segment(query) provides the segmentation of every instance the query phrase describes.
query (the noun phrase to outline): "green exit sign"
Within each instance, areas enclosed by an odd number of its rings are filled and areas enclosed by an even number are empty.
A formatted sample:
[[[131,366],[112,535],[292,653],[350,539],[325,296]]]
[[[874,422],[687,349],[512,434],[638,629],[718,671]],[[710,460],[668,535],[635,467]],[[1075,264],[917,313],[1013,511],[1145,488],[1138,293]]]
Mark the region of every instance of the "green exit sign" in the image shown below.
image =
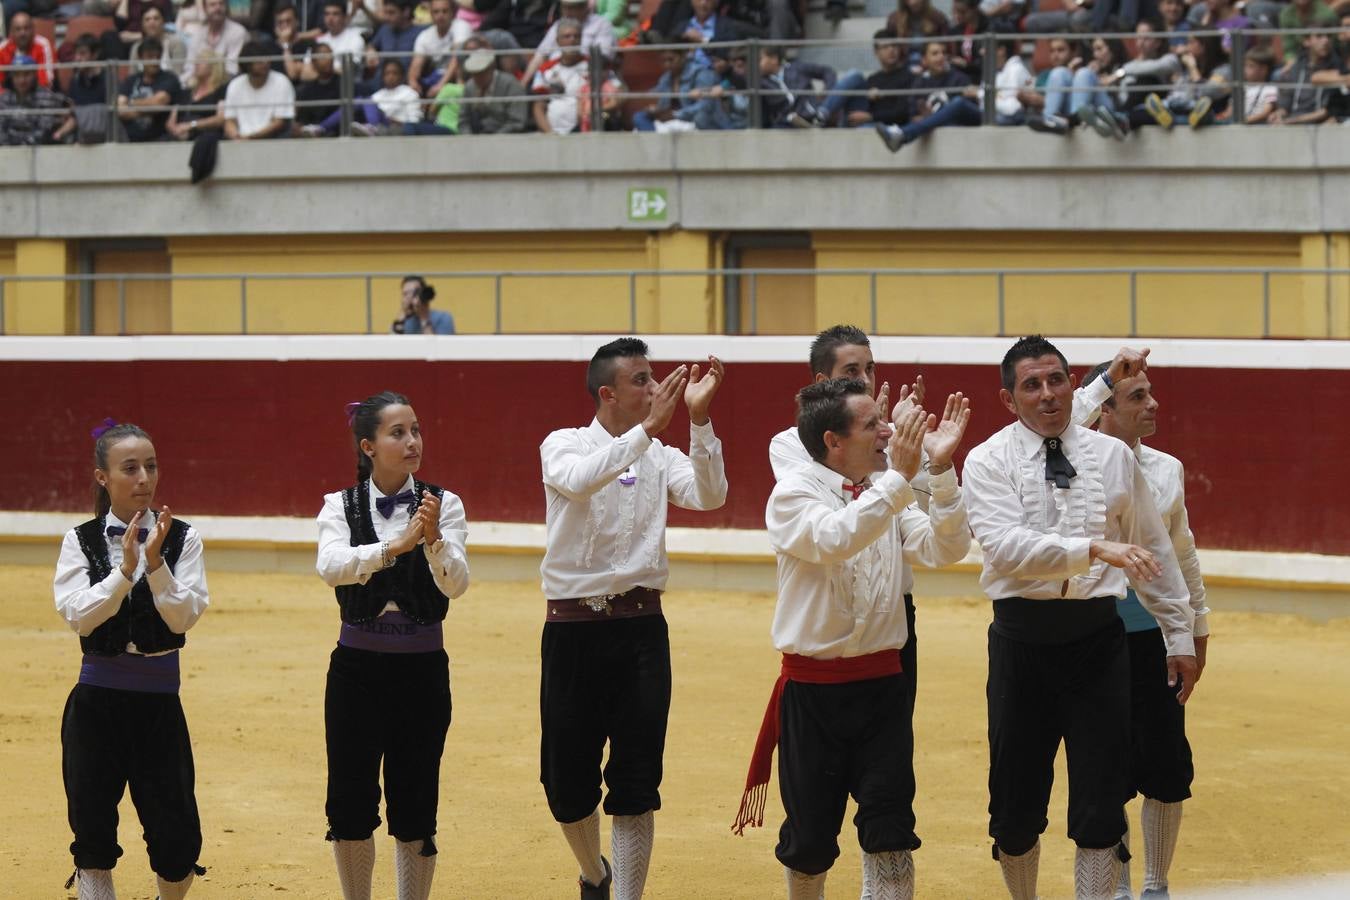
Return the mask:
[[[665,221],[668,207],[668,194],[666,189],[660,188],[634,188],[628,190],[628,221]]]

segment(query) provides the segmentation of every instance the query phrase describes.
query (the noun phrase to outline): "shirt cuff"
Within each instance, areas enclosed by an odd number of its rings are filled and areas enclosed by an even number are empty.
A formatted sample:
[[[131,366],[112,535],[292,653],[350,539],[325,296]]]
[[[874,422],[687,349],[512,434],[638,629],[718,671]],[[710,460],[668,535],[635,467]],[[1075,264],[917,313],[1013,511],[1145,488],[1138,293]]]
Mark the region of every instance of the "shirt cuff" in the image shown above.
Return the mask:
[[[1192,632],[1187,631],[1170,634],[1163,633],[1167,651],[1167,656],[1195,656],[1195,650]]]
[[[898,512],[910,504],[914,499],[913,489],[901,473],[893,469],[888,469],[873,481],[873,486],[888,503],[893,512]]]
[[[153,596],[159,597],[168,591],[172,585],[172,575],[166,562],[161,562],[160,566],[152,572],[146,572],[146,578]]]
[[[954,466],[935,476],[930,472],[926,475],[927,485],[933,499],[941,503],[945,506],[953,505],[960,496],[959,485]]]
[[[378,542],[357,547],[357,563],[356,572],[359,578],[365,579],[383,568],[383,554],[382,549],[387,541],[378,541]]]
[[[642,425],[638,424],[623,435],[621,439],[627,440],[639,456],[647,450],[654,441],[646,432]]]
[[[1112,396],[1113,389],[1107,385],[1103,378],[1098,378],[1083,388],[1083,398],[1090,406],[1099,407]]]
[[[1209,610],[1206,609],[1201,612],[1197,613],[1194,620],[1193,633],[1195,637],[1206,637],[1210,634],[1208,623],[1208,614]]]
[[[109,575],[104,579],[103,583],[108,590],[110,600],[115,600],[119,601],[126,596],[133,586],[133,582],[127,580],[121,571],[120,566],[115,566]]]
[[[690,422],[690,427],[691,443],[696,439],[701,443],[705,445],[710,445],[716,438],[712,425],[712,420],[710,417],[709,420],[705,425],[700,425]]]
[[[1087,574],[1091,568],[1090,538],[1072,538],[1067,541],[1068,562],[1070,573],[1074,575]]]

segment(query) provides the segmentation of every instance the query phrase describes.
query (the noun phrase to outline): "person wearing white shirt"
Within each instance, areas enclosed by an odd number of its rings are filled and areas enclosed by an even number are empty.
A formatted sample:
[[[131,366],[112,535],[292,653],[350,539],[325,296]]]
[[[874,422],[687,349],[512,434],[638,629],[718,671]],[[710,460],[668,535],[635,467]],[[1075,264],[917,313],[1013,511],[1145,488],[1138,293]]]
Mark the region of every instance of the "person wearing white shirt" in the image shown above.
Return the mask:
[[[114,896],[112,870],[122,852],[117,842],[118,804],[129,782],[161,897],[181,900],[193,882],[203,840],[194,789],[195,773],[190,736],[179,695],[180,671],[179,649],[209,603],[199,534],[166,507],[151,511],[159,475],[157,454],[148,435],[139,427],[107,420],[95,431],[95,517],[70,531],[63,539],[54,580],[55,605],[59,614],[79,636],[83,657],[79,678],[67,701],[61,724],[62,764],[79,898]]]
[[[607,63],[615,58],[617,39],[611,22],[605,17],[592,12],[588,0],[561,0],[559,7],[560,13],[538,45],[521,80],[528,84],[545,61],[561,54],[558,38],[559,23],[568,19],[581,23],[580,47],[583,53],[591,57],[598,56]]]
[[[231,140],[255,140],[285,136],[295,115],[295,89],[289,79],[272,69],[266,60],[254,59],[245,63],[245,72],[235,77],[227,86],[222,113],[225,119],[225,136]],[[246,47],[245,58],[264,55],[267,48],[251,41]]]
[[[541,778],[550,808],[579,864],[581,897],[618,900],[641,898],[650,861],[671,692],[670,648],[660,597],[669,580],[665,538],[668,503],[696,511],[722,507],[728,491],[721,446],[712,429],[708,408],[725,376],[722,362],[711,356],[702,378],[699,365],[677,367],[659,383],[654,379],[645,342],[627,336],[598,348],[587,371],[587,387],[597,410],[589,427],[554,430],[540,447],[546,510],[546,549],[541,571],[546,610],[541,657]],[[688,455],[655,439],[669,424],[682,395],[690,417],[690,451]],[[602,808],[612,817],[611,866],[600,854],[601,776],[608,789]],[[601,760],[607,740],[610,753],[602,774]]]
[[[227,73],[233,76],[239,72],[239,59],[249,38],[247,28],[227,17],[227,0],[202,0],[203,20],[187,29],[183,35],[188,43],[188,58],[183,66],[188,78],[187,87],[195,87],[194,75],[196,64],[203,54],[209,50],[225,61]]]
[[[325,718],[328,770],[326,816],[343,898],[369,900],[375,856],[373,830],[379,825],[380,773],[383,761],[387,828],[394,839],[399,900],[429,897],[437,857],[436,834],[440,763],[451,716],[451,696],[442,625],[451,601],[469,587],[464,506],[455,494],[414,478],[422,463],[424,440],[414,411],[404,395],[386,391],[347,406],[357,453],[357,484],[326,496],[318,518],[317,573],[335,592],[342,622],[326,679]]]
[[[1131,722],[1130,795],[1143,794],[1141,818],[1144,841],[1144,896],[1160,896],[1168,892],[1168,875],[1178,839],[1183,801],[1190,797],[1194,771],[1191,749],[1185,733],[1185,707],[1176,703],[1161,674],[1165,671],[1165,649],[1158,623],[1141,605],[1132,587],[1116,606],[1127,633],[1131,671]],[[1142,439],[1156,433],[1158,405],[1146,370],[1113,383],[1113,394],[1102,406],[1099,430],[1131,447],[1156,501],[1186,583],[1195,620],[1194,636],[1198,679],[1204,672],[1209,631],[1206,593],[1185,504],[1185,469],[1179,459],[1142,444]],[[1105,362],[1088,373],[1087,383],[1110,382]],[[1128,861],[1123,864],[1119,892],[1131,893]]]
[[[824,894],[825,876],[839,854],[838,837],[848,796],[857,799],[858,841],[863,851],[864,897],[912,898],[914,890],[913,850],[921,843],[915,833],[912,710],[899,650],[906,643],[907,627],[902,599],[913,587],[912,563],[936,568],[962,559],[970,547],[969,529],[952,459],[970,418],[969,403],[959,393],[949,396],[942,422],[912,404],[902,411],[895,426],[862,380],[836,379],[811,384],[798,393],[798,429],[814,462],[777,482],[766,508],[766,527],[777,558],[778,586],[771,638],[783,657],[782,671],[766,712],[734,829],[761,824],[774,746],[780,753],[780,786],[785,814],[775,854],[785,868],[789,900],[815,900]],[[914,507],[910,480],[917,475],[924,446],[929,454],[932,498],[927,514]]]
[[[454,26],[462,24],[462,20],[455,19],[455,4],[450,0],[431,0],[429,6],[432,24],[417,35],[413,48],[414,55],[408,70],[408,84],[420,93],[432,98],[449,80],[449,68],[453,50],[473,32],[466,26],[460,30]]]
[[[341,71],[350,63],[353,67],[354,76],[359,80],[363,71],[366,46],[365,38],[359,30],[349,26],[348,14],[345,0],[326,0],[323,9],[323,19],[326,31],[315,39],[318,43],[327,44],[331,49]]]
[[[1116,604],[1132,579],[1143,603],[1162,628],[1169,684],[1182,704],[1189,697],[1197,672],[1189,595],[1166,529],[1138,463],[1125,444],[1071,422],[1074,379],[1062,354],[1039,334],[1015,342],[1002,362],[1000,399],[1017,420],[969,452],[964,469],[965,496],[972,531],[983,550],[982,588],[993,602],[994,619],[989,634],[990,831],[1008,890],[1015,900],[1035,897],[1041,833],[1045,829],[1055,756],[1063,739],[1070,771],[1068,833],[1077,845],[1075,878],[1077,897],[1111,897],[1119,879],[1129,759],[1129,656]]]

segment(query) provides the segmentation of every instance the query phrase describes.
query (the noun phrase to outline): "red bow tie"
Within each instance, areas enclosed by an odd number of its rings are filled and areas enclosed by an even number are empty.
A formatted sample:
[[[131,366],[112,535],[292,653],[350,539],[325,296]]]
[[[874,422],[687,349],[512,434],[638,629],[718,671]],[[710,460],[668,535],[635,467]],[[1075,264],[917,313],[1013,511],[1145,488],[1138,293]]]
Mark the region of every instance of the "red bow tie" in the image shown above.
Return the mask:
[[[843,481],[843,490],[852,494],[852,499],[856,500],[860,497],[862,493],[871,487],[870,482],[866,481],[858,484],[854,484],[847,480]]]

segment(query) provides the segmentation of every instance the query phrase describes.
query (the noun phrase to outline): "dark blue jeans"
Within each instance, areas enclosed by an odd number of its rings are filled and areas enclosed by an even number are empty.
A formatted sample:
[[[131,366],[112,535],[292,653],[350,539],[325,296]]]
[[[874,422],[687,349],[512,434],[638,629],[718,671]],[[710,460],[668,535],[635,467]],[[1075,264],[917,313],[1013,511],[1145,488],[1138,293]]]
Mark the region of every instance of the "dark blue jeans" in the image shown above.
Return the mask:
[[[974,102],[965,97],[957,97],[951,99],[935,112],[920,121],[908,123],[902,129],[907,141],[912,141],[940,127],[952,125],[961,126],[977,126],[982,124],[983,116],[979,106]]]

